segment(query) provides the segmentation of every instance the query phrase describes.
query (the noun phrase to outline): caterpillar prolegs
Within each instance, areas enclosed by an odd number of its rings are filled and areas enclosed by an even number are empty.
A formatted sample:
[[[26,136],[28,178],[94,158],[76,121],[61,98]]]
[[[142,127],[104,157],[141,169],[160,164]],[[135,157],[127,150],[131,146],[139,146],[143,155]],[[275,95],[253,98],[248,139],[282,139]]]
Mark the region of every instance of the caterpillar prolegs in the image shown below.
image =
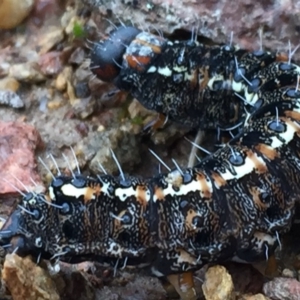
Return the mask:
[[[189,43],[170,43],[154,36],[134,46],[130,40],[141,34],[137,29],[128,40],[127,29],[123,27],[126,39],[120,40],[124,50],[111,48],[116,42],[113,37],[111,46],[106,45],[112,58],[104,58],[103,53],[95,51],[98,59],[97,66],[93,70],[103,77],[116,82],[124,81],[135,95],[141,95],[140,100],[152,103],[158,111],[155,97],[150,99],[150,93],[142,94],[137,86],[142,90],[145,84],[151,85],[154,91],[159,78],[165,77],[163,83],[168,91],[161,95],[162,112],[188,125],[199,126],[200,119],[205,120],[207,127],[227,126],[243,122],[243,128],[231,141],[203,160],[193,168],[183,169],[178,168],[149,178],[140,178],[133,176],[122,176],[100,175],[94,178],[80,175],[55,177],[45,194],[26,193],[0,232],[0,245],[10,245],[9,250],[23,255],[28,253],[38,256],[72,262],[95,260],[117,266],[132,265],[149,268],[159,277],[166,276],[171,280],[175,274],[189,274],[206,264],[231,260],[249,262],[265,259],[274,252],[279,243],[279,236],[290,229],[299,192],[300,146],[300,93],[296,87],[299,67],[289,62],[282,62],[283,56],[267,53],[253,54],[240,50],[235,50],[224,64],[225,48],[212,48],[211,52],[203,52],[207,65],[202,71],[200,64],[189,72],[188,66],[195,66],[196,59],[205,65],[205,60],[197,57],[201,47],[194,42],[194,46]],[[199,100],[202,104],[201,115],[196,114],[186,119],[176,111],[179,107],[169,102],[178,90],[190,91],[186,88],[193,83],[192,78],[196,86],[205,88],[196,94],[204,96]],[[224,116],[224,103],[236,103],[236,121]],[[182,298],[193,299],[193,287],[191,283],[185,292],[175,285]],[[188,102],[182,101],[181,107],[196,107],[198,98],[190,98]],[[179,72],[184,80],[175,85],[174,78],[176,67],[186,71]],[[180,56],[164,55],[164,51],[174,51],[177,44]],[[130,51],[138,54],[122,58],[123,50]],[[153,50],[157,39],[163,41],[165,49],[160,44]],[[126,62],[130,65],[119,70],[114,68]],[[155,68],[155,72],[148,72],[143,80],[144,71]],[[124,78],[134,78],[134,83],[127,82]],[[227,80],[218,83],[220,75]],[[215,91],[209,87],[223,87]],[[185,62],[179,68],[178,60]],[[238,100],[240,95],[245,101]],[[144,49],[149,43],[150,49]],[[181,109],[187,115],[188,110]],[[194,99],[195,103],[188,105]],[[252,59],[252,63],[245,64]]]

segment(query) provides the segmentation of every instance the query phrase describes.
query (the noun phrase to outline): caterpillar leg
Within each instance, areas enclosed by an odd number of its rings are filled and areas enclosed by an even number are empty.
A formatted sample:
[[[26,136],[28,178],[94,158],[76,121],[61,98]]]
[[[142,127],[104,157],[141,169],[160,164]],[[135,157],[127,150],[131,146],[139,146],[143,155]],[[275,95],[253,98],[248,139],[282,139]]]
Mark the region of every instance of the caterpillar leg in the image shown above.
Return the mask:
[[[263,276],[271,279],[275,277],[280,275],[278,271],[278,264],[274,254],[272,254],[268,259],[268,260],[263,263],[261,262],[256,262],[252,264],[255,269],[260,272]]]
[[[163,128],[167,121],[167,117],[164,115],[159,113],[156,118],[155,118],[146,124],[143,129],[143,133],[146,134],[153,132],[161,128]]]
[[[185,273],[177,274],[173,274],[166,276],[169,281],[173,286],[179,295],[182,300],[196,300],[197,298],[196,291],[194,286],[193,273],[191,272],[183,272]]]
[[[166,293],[168,298],[173,299],[177,299],[179,298],[179,294],[177,292],[175,288],[169,281],[164,278],[160,278],[160,281]]]
[[[263,275],[267,277],[273,278],[274,277],[277,275],[278,275],[278,266],[277,261],[275,257],[275,254],[272,254],[269,258],[267,262],[267,264]]]

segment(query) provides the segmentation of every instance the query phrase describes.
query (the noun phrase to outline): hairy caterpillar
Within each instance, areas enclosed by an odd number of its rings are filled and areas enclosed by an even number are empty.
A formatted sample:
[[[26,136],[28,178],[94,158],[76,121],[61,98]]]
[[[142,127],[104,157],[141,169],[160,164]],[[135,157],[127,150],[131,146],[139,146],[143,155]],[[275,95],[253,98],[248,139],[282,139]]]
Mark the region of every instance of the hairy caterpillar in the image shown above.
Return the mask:
[[[235,80],[236,65],[226,64],[220,59],[220,66],[228,71],[232,89],[246,98],[246,103],[240,100],[230,91],[227,101],[236,101],[239,114],[234,122],[224,116],[222,99],[226,98],[220,89],[216,91],[210,89],[210,82],[218,82],[216,75],[209,77],[203,94],[210,96],[213,106],[204,98],[200,116],[191,115],[189,119],[177,114],[178,104],[168,103],[161,111],[186,124],[193,126],[199,125],[200,119],[205,120],[207,127],[228,126],[242,121],[244,125],[240,133],[214,153],[192,168],[175,170],[148,178],[139,178],[132,176],[122,176],[100,175],[95,178],[80,175],[55,177],[46,194],[26,193],[19,206],[12,214],[0,232],[0,245],[10,245],[10,250],[22,254],[30,253],[42,257],[74,262],[91,259],[120,266],[127,265],[148,266],[155,275],[169,277],[178,274],[188,274],[207,263],[228,260],[248,262],[265,259],[274,252],[279,243],[279,236],[290,229],[299,192],[300,146],[300,92],[292,84],[296,84],[299,67],[289,62],[281,62],[281,57],[267,53],[253,54],[233,48],[229,61],[238,56],[238,66],[246,70],[239,80]],[[127,28],[123,27],[126,40],[122,40],[123,50],[107,47],[114,61],[95,51],[98,61],[93,70],[105,78],[126,84],[125,78],[134,78],[133,86],[129,87],[133,93],[142,93],[136,86],[143,88],[148,79],[143,79],[143,72],[139,73],[142,62],[141,55],[134,57],[129,68],[116,69],[124,50],[129,51],[127,43],[139,33],[135,28],[128,39]],[[194,41],[195,47],[177,57],[193,65],[200,50]],[[165,79],[165,86],[175,93],[179,90],[174,84],[174,78],[161,71]],[[136,45],[137,54],[145,54],[145,65],[151,69],[153,61],[147,55],[154,54]],[[174,286],[183,299],[192,299],[193,289],[192,284],[184,293],[179,286]],[[153,101],[153,108],[157,109],[156,100],[145,93],[140,101]],[[213,48],[219,60],[226,48]],[[172,46],[166,42],[165,48],[161,48],[161,54]],[[186,79],[185,86],[179,85],[183,91],[191,83]],[[160,68],[173,70],[162,62]],[[154,71],[152,86],[156,83],[157,75]],[[178,53],[182,53],[182,44],[178,43]],[[185,54],[196,52],[188,60]],[[182,105],[189,106],[190,101],[183,100]],[[209,74],[211,66],[218,66],[211,63],[206,69]],[[159,58],[154,66],[159,70]],[[247,85],[247,80],[252,82],[251,89]],[[258,78],[263,83],[254,85]],[[116,46],[114,38],[111,46]],[[224,82],[217,85],[225,87]],[[188,110],[181,110],[186,115]],[[102,59],[103,67],[99,68]],[[211,109],[211,114],[205,112]],[[133,67],[132,63],[138,61]]]
[[[117,178],[108,175],[100,176],[96,179],[79,176],[55,178],[46,195],[29,193],[23,198],[19,207],[12,215],[5,225],[1,234],[2,243],[10,243],[18,247],[17,252],[29,250],[34,253],[41,253],[45,257],[57,257],[62,260],[98,257],[100,261],[122,259],[131,259],[137,264],[143,263],[150,266],[156,275],[166,276],[199,268],[205,263],[221,261],[230,259],[249,262],[265,258],[273,252],[278,243],[278,236],[289,230],[294,212],[294,207],[299,191],[299,171],[300,95],[296,91],[294,100],[271,104],[259,110],[251,116],[243,131],[229,143],[191,169],[181,170],[176,169],[149,179],[140,179],[133,177]],[[22,243],[14,244],[12,239],[20,236]]]
[[[95,44],[91,56],[91,69],[102,81],[111,81],[120,89],[127,90],[146,107],[163,114],[173,120],[188,126],[204,129],[228,128],[243,122],[246,116],[245,107],[249,113],[268,103],[281,101],[286,86],[296,84],[300,68],[291,63],[287,56],[283,54],[259,50],[251,52],[229,45],[219,46],[207,46],[200,44],[195,40],[172,42],[161,37],[140,31],[133,27],[120,27],[113,32],[108,39]]]

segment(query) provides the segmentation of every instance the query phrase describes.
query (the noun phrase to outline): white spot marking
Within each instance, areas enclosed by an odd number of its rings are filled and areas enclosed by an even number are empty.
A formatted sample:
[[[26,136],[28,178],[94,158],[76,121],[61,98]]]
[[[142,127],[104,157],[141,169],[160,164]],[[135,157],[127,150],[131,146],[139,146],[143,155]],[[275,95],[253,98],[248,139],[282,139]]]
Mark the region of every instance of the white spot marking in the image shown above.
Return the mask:
[[[75,187],[71,184],[64,184],[61,189],[64,195],[72,197],[74,197],[78,198],[82,196],[84,197],[86,195],[89,188],[87,187],[81,188],[77,188]],[[92,199],[95,199],[95,195],[94,196],[93,194]]]
[[[147,71],[147,73],[155,73],[157,70],[158,69],[154,66],[150,66],[150,67]]]
[[[172,70],[168,67],[166,66],[162,68],[160,66],[158,69],[158,73],[166,77],[170,77],[172,74]]]

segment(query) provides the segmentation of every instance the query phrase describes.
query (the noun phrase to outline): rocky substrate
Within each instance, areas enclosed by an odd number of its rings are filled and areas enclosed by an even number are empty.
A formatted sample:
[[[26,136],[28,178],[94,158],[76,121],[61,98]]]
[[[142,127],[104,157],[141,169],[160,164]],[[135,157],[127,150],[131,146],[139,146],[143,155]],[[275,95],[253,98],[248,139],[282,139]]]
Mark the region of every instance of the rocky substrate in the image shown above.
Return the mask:
[[[119,272],[114,278],[111,270],[101,267],[96,264],[87,262],[76,265],[70,265],[63,263],[53,266],[43,261],[39,266],[31,257],[22,258],[14,254],[8,254],[5,259],[2,274],[2,297],[8,299],[21,300],[25,299],[32,300],[38,299],[43,300],[72,299],[72,295],[76,295],[76,299],[92,299],[127,300],[131,299],[144,300],[167,299],[166,294],[159,281],[155,278],[144,275],[139,272]],[[263,284],[263,275],[250,266],[229,263],[225,266],[217,265],[204,268],[195,274],[195,280],[199,299],[214,300],[298,300],[300,293],[300,283],[296,278],[288,277],[277,277]]]

